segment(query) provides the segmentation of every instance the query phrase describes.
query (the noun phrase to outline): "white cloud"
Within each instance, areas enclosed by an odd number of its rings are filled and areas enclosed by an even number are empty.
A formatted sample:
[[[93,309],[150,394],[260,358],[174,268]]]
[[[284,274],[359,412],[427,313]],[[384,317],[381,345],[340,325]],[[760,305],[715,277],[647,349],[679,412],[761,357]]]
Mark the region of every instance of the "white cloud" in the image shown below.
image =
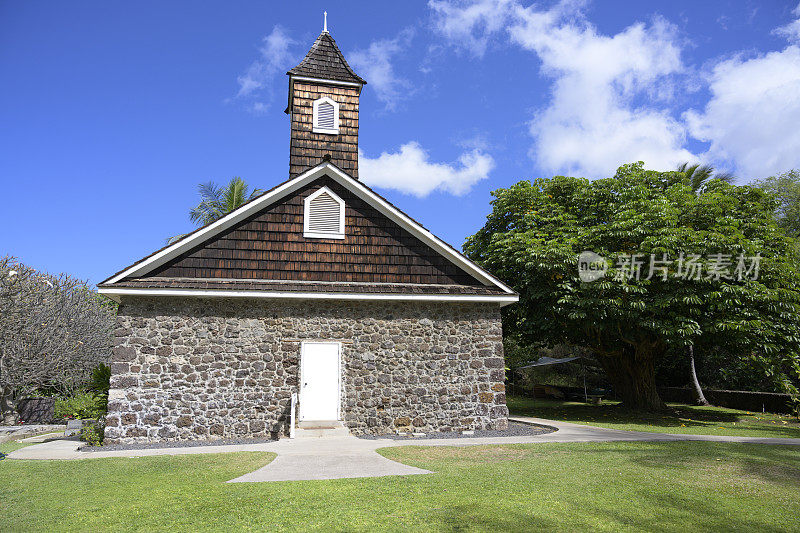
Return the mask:
[[[287,70],[294,57],[290,52],[290,48],[297,42],[290,38],[284,29],[279,26],[275,26],[270,34],[264,37],[259,52],[259,58],[252,63],[242,75],[238,76],[237,81],[240,87],[235,98],[248,100],[250,109],[256,112],[264,112],[269,108],[272,98],[272,88],[277,76]]]
[[[460,196],[467,193],[475,183],[486,178],[495,165],[491,156],[477,149],[462,153],[457,164],[436,163],[429,161],[429,154],[416,142],[412,141],[402,145],[399,152],[391,153],[383,152],[376,158],[368,158],[359,150],[359,171],[360,179],[372,186],[392,189],[419,197],[425,197],[436,189]]]
[[[493,36],[504,37],[511,43],[536,54],[541,62],[541,72],[553,80],[550,102],[532,117],[530,132],[534,140],[531,151],[538,164],[548,171],[578,173],[591,177],[609,176],[623,163],[644,159],[649,168],[670,169],[680,162],[697,160],[695,156],[683,147],[686,135],[685,126],[672,117],[666,103],[670,95],[670,86],[683,70],[676,28],[659,17],[649,25],[637,23],[612,36],[602,35],[581,14],[584,2],[564,1],[547,10],[539,10],[535,6],[525,7],[513,0],[478,0],[469,4],[459,3],[431,2],[437,29],[448,39],[456,39],[479,55]],[[637,98],[648,101],[648,105],[636,103]]]
[[[435,29],[457,47],[466,49],[479,57],[483,56],[490,41],[496,33],[502,30],[514,8],[517,4],[515,0],[481,0],[477,1],[459,0],[454,1],[440,0],[430,0],[428,5],[433,12],[433,22]]]
[[[655,105],[664,95],[658,90],[683,69],[674,27],[659,18],[648,26],[638,22],[613,36],[600,35],[590,24],[561,22],[562,13],[542,12],[521,8],[517,10],[518,20],[509,30],[512,42],[536,53],[542,62],[542,72],[554,79],[549,105],[534,116],[530,131],[535,140],[532,151],[539,165],[551,171],[567,170],[591,177],[610,175],[622,163],[643,159],[651,169],[673,169],[679,162],[696,160],[696,156],[682,147],[685,141],[685,127],[666,110]],[[649,104],[633,104],[636,96],[645,96]]]
[[[773,52],[747,60],[736,58],[723,61],[715,66],[710,76],[711,98],[702,112],[690,111],[685,114],[692,136],[710,143],[707,156],[716,161],[733,165],[741,178],[761,177],[800,167],[800,66],[800,47],[792,45],[781,51]]]
[[[798,4],[792,12],[798,18],[788,24],[775,29],[773,33],[785,37],[789,42],[800,43],[800,4]]]
[[[367,87],[375,91],[379,100],[385,104],[387,110],[394,111],[402,100],[409,97],[413,92],[411,84],[408,80],[398,77],[392,65],[393,58],[407,47],[414,34],[412,29],[408,28],[400,32],[396,38],[373,41],[367,49],[357,50],[348,54],[349,62],[354,68],[368,83]]]
[[[684,116],[693,136],[710,144],[706,157],[722,164],[732,166],[743,179],[762,177],[800,167],[800,54],[800,4],[792,12],[798,19],[773,31],[787,38],[790,44],[783,49],[747,58],[740,56],[722,61],[715,65],[708,76],[711,98],[702,111],[689,110]]]

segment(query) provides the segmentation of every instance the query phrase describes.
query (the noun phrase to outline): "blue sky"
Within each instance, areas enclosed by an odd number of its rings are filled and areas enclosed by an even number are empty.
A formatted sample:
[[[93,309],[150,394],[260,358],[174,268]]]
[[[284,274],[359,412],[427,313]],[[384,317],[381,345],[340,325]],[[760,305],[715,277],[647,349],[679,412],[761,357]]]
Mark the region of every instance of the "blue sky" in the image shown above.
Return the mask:
[[[361,96],[361,178],[455,247],[481,226],[489,209],[490,191],[524,179],[564,174],[594,178],[612,175],[618,164],[643,159],[650,168],[667,169],[682,160],[703,161],[734,172],[743,182],[800,166],[800,10],[796,1],[542,2],[479,0],[472,2],[280,2],[0,2],[0,175],[6,195],[0,228],[0,254],[13,254],[29,265],[53,272],[67,272],[95,283],[163,245],[165,237],[191,230],[187,210],[198,201],[196,184],[241,176],[257,187],[268,188],[286,179],[288,170],[288,118],[284,113],[287,85],[285,71],[298,63],[321,30],[323,9],[329,12],[329,30],[356,71],[369,82]]]

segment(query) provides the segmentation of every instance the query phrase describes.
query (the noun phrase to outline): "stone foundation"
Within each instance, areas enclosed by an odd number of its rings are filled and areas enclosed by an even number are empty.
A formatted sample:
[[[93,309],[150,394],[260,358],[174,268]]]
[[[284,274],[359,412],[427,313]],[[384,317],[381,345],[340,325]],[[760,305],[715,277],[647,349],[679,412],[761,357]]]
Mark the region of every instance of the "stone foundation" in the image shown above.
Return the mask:
[[[303,340],[342,341],[342,418],[353,434],[394,432],[400,426],[426,432],[472,429],[504,429],[507,425],[504,385],[504,364],[499,306],[491,304],[422,303],[402,302],[391,303],[210,299],[125,297],[119,309],[105,437],[107,443],[277,436],[287,433],[290,394],[297,390],[300,345]]]

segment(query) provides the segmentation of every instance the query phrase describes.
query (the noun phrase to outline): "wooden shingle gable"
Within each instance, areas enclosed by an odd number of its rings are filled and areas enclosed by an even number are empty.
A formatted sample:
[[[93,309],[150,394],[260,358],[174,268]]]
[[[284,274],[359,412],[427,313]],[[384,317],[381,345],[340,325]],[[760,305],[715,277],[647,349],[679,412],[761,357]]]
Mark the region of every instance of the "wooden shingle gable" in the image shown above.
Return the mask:
[[[149,279],[163,287],[165,280],[261,280],[351,284],[368,283],[393,285],[386,293],[398,293],[396,285],[456,287],[474,287],[481,292],[516,296],[509,288],[440,240],[367,187],[329,163],[324,163],[288,181],[222,218],[142,260],[100,284],[100,293],[114,294],[116,283],[119,288],[134,281],[139,289],[146,287]],[[345,239],[311,239],[303,237],[303,205],[305,197],[326,186],[345,202]],[[465,289],[447,289],[447,292],[463,293]],[[269,290],[278,290],[278,286],[270,285]]]
[[[330,177],[324,176],[261,210],[249,218],[142,277],[248,279],[338,282],[483,285],[480,281],[452,263]],[[304,222],[307,199],[327,190],[345,203],[344,238],[328,237],[320,233],[308,238]]]

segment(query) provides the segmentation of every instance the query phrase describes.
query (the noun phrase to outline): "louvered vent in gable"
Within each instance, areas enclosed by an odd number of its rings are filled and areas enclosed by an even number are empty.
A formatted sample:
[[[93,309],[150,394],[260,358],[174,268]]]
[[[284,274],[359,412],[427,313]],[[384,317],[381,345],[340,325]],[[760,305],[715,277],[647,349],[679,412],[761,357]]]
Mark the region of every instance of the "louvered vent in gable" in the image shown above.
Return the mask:
[[[305,198],[304,207],[304,237],[311,238],[325,238],[344,239],[345,207],[344,201],[325,186]]]
[[[312,129],[314,133],[335,134],[339,134],[339,107],[338,103],[328,97],[323,97],[313,102],[313,122]]]

